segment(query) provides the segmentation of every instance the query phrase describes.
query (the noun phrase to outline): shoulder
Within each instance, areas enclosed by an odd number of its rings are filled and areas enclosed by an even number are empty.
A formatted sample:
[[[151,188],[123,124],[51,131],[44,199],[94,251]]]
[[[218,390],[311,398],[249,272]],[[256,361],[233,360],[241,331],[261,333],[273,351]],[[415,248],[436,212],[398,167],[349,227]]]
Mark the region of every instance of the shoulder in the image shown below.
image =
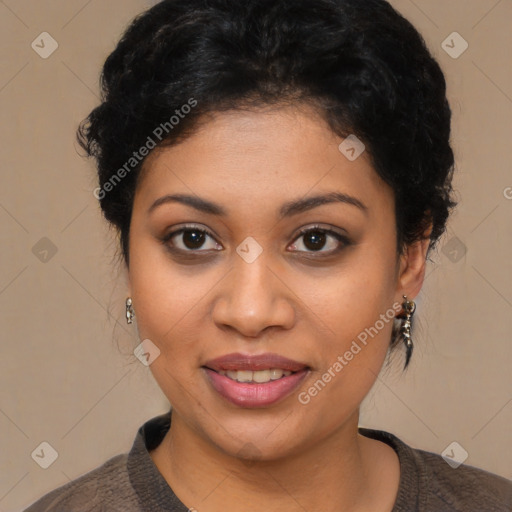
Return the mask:
[[[23,512],[104,512],[111,511],[134,512],[139,510],[137,499],[130,482],[126,466],[128,454],[120,454],[108,460],[103,464],[74,480],[53,490],[39,499]]]
[[[478,468],[463,464],[455,468],[451,467],[440,455],[422,450],[413,449],[420,462],[426,468],[429,479],[425,483],[428,487],[428,491],[431,495],[430,501],[443,506],[448,510],[470,512],[468,511],[512,512],[512,481]]]
[[[393,434],[384,431],[365,428],[359,428],[359,432],[363,435],[390,445],[397,453],[400,463],[400,481],[397,498],[393,512],[512,512],[512,481],[473,466],[465,465],[452,466],[439,454],[411,447]]]

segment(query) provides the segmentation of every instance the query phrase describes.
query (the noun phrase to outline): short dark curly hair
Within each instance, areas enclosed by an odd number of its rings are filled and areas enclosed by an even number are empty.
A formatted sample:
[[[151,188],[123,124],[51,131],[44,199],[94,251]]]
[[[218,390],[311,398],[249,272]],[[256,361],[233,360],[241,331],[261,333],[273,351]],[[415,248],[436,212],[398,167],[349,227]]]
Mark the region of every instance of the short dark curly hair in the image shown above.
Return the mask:
[[[79,143],[97,162],[99,186],[95,193],[106,219],[118,230],[123,257],[129,265],[129,232],[133,200],[139,175],[149,148],[174,144],[191,133],[206,113],[252,106],[306,103],[315,107],[335,133],[343,137],[353,133],[363,141],[377,173],[394,190],[398,251],[414,241],[430,236],[430,250],[444,231],[453,202],[451,184],[454,162],[450,139],[451,112],[446,96],[446,85],[443,73],[416,29],[384,0],[188,0],[163,0],[135,18],[105,62],[101,78],[102,103],[81,123],[77,133]]]

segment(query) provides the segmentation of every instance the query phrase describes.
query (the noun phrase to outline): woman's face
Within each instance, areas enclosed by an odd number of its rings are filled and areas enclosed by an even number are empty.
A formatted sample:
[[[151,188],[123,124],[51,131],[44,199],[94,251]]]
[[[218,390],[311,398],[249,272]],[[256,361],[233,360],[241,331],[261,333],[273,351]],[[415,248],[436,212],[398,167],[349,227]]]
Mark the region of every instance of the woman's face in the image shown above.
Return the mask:
[[[407,259],[397,257],[393,191],[376,175],[366,153],[339,150],[341,141],[313,111],[287,107],[268,111],[218,113],[181,144],[150,154],[136,193],[131,221],[129,283],[141,341],[148,338],[161,352],[149,368],[184,425],[231,456],[250,448],[258,457],[271,459],[295,453],[357,422],[358,407],[376,379],[388,349],[393,321],[404,293],[416,292],[419,281],[407,276]],[[262,371],[254,375],[242,357],[220,367],[211,360],[234,353],[250,356],[273,353],[259,366],[260,370],[287,366],[272,357],[281,356],[299,363],[292,375]],[[197,209],[181,200],[161,199],[171,195],[187,196],[197,203],[216,205]],[[223,370],[240,368],[245,371],[224,376],[204,366]],[[316,196],[331,196],[331,201],[306,201]],[[271,382],[236,382],[245,379],[265,381]]]

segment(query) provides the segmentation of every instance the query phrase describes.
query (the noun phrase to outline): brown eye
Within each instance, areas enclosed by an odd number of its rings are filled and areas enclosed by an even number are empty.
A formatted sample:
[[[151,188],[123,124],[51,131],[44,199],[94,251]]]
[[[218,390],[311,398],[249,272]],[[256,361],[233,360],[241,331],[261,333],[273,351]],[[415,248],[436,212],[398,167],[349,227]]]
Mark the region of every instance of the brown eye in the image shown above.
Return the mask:
[[[182,233],[183,237],[182,239],[183,243],[187,248],[192,249],[199,249],[204,243],[205,237],[205,233],[197,230],[191,231],[193,230],[184,230]]]
[[[327,253],[327,254],[336,252],[340,250],[344,247],[350,244],[349,238],[335,231],[316,226],[302,230],[292,247],[300,252],[312,252]],[[322,251],[327,245],[327,250]],[[301,243],[297,242],[303,239]],[[305,250],[301,249],[303,246]]]
[[[219,250],[220,245],[216,242],[211,233],[206,230],[193,226],[189,227],[183,227],[168,234],[162,241],[168,245],[173,249],[184,252],[201,252],[208,250]],[[207,242],[211,238],[210,247],[204,247]]]
[[[318,231],[310,231],[304,235],[303,235],[305,247],[310,250],[315,251],[322,249],[326,243],[327,237],[325,233]]]

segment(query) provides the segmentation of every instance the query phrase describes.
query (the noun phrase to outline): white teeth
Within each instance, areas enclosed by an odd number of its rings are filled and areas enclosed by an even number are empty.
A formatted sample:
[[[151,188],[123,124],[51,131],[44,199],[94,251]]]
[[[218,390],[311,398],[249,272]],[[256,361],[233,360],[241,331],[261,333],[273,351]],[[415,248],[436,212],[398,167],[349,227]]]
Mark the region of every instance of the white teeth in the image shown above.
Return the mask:
[[[230,378],[236,379],[240,382],[250,382],[252,379],[252,371],[234,371],[236,372],[232,372],[232,376]]]
[[[283,375],[284,370],[278,369],[271,369],[270,371],[269,369],[270,379],[272,380],[276,380],[282,377]],[[290,374],[290,372],[289,372],[286,374]]]
[[[260,371],[252,372],[253,373],[252,380],[254,380],[254,382],[261,383],[269,382],[271,379],[270,370],[264,370]]]
[[[228,371],[223,371],[221,370],[217,373],[228,377],[239,382],[265,383],[291,375],[291,371],[273,368],[275,369],[269,369],[257,371],[249,371],[245,370],[235,371],[230,370]]]

